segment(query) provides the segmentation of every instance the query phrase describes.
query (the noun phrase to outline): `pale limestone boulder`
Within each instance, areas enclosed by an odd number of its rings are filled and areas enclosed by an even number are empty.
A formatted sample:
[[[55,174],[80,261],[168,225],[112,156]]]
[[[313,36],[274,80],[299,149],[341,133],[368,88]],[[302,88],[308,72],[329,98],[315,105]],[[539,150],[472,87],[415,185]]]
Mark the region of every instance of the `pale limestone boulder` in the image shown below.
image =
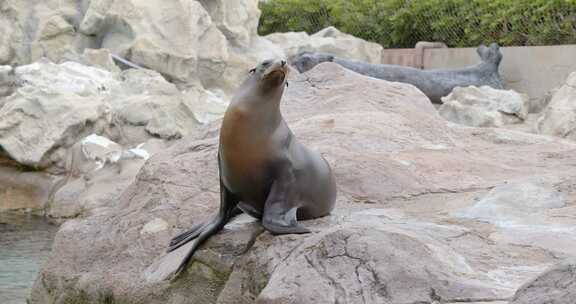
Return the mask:
[[[131,69],[122,73],[123,83],[122,90],[114,100],[110,99],[110,103],[114,112],[120,120],[124,121],[133,126],[143,126],[147,133],[154,136],[166,139],[177,139],[189,134],[195,129],[198,124],[191,109],[184,102],[182,93],[178,90],[174,84],[166,82],[162,76],[158,73],[150,70],[140,69]]]
[[[11,158],[24,165],[31,166],[39,166],[47,161],[46,155],[57,146],[70,144],[74,143],[74,138],[90,132],[88,125],[97,121],[101,116],[100,106],[104,96],[94,95],[81,95],[68,91],[61,91],[55,94],[54,91],[47,91],[31,86],[25,86],[12,95],[6,98],[3,106],[0,110],[0,146]]]
[[[0,66],[0,98],[6,96],[10,95],[15,90],[16,86],[14,74],[14,69],[10,66],[5,65],[7,66]],[[1,100],[0,103],[0,107],[1,109],[3,103]]]
[[[572,140],[576,140],[576,132],[573,131],[576,129],[576,73],[572,73],[567,79],[564,85],[555,91],[548,105],[541,114],[536,123],[536,131],[541,134],[552,135]]]
[[[111,92],[120,88],[120,81],[117,80],[112,73],[95,67],[91,67],[75,62],[65,62],[61,64],[56,64],[44,58],[34,63],[29,65],[20,66],[15,69],[16,82],[24,89],[36,90],[52,94],[62,92],[84,96],[102,95],[102,97]]]
[[[70,17],[79,15],[80,13],[74,3],[51,0],[46,1],[35,0],[26,2],[18,1],[4,1],[1,8],[0,21],[0,63],[14,65],[28,64],[42,57],[47,57],[53,60],[59,60],[61,56],[75,49],[76,42],[74,30]],[[59,12],[54,11],[54,7],[58,7]]]
[[[43,20],[36,40],[32,43],[31,50],[31,58],[39,58],[46,57],[53,61],[58,61],[68,53],[76,53],[75,42],[77,37],[73,25],[61,15],[53,15],[46,20]]]
[[[106,49],[112,54],[128,60],[140,66],[157,71],[181,89],[201,86],[209,90],[221,90],[228,96],[234,91],[249,70],[261,60],[285,56],[283,49],[256,34],[260,13],[257,0],[227,1],[197,1],[163,0],[141,1],[132,0],[122,1],[104,0],[82,1],[78,0],[66,1],[42,1],[36,0],[27,2],[11,1],[5,4],[5,14],[0,14],[0,37],[0,64],[22,65],[31,63],[43,57],[59,62],[71,60],[93,64],[89,61],[99,61],[95,65],[116,72],[104,54],[98,55],[89,52],[82,56],[85,49]]]
[[[179,279],[171,282],[162,281],[185,254],[185,248],[166,255],[165,250],[171,237],[195,224],[209,220],[219,206],[217,159],[219,121],[211,122],[199,132],[152,156],[122,193],[106,200],[88,216],[67,221],[57,235],[51,255],[36,281],[30,302],[48,304],[62,302],[99,303],[104,296],[108,301],[150,303],[217,303],[221,304],[276,303],[333,303],[338,299],[345,303],[506,303],[522,284],[539,274],[559,257],[576,256],[574,233],[567,230],[575,225],[576,174],[565,168],[576,160],[576,144],[555,138],[493,128],[470,128],[450,123],[441,117],[425,96],[411,85],[388,82],[359,75],[332,63],[324,63],[304,75],[292,75],[282,103],[282,114],[300,141],[323,155],[334,169],[339,189],[336,209],[330,216],[301,223],[314,232],[306,235],[272,236],[247,216],[239,216],[205,244]],[[535,204],[545,222],[556,224],[548,229],[528,223],[528,229],[511,230],[480,219],[456,217],[452,214],[470,209],[493,188],[531,175],[558,177],[550,185],[567,197],[564,204]],[[518,196],[525,204],[528,198]]]
[[[90,49],[86,48],[82,55],[81,62],[86,65],[93,66],[101,69],[106,70],[114,74],[121,72],[120,68],[115,64],[110,52],[106,49]]]
[[[221,32],[225,35],[228,41],[234,46],[246,49],[252,45],[252,41],[257,35],[257,30],[259,18],[261,13],[258,7],[258,0],[239,0],[235,1],[219,0],[198,0],[209,13],[213,21]]]
[[[14,41],[18,39],[18,35],[22,33],[14,26],[9,18],[3,17],[3,15],[0,15],[0,65],[14,64],[12,63],[16,53],[15,48]]]
[[[110,93],[120,87],[120,83],[109,72],[72,62],[68,62],[58,65],[44,59],[33,64],[17,67],[15,71],[15,82],[20,86],[14,94],[4,99],[4,105],[0,110],[0,146],[11,158],[24,165],[45,167],[51,165],[52,161],[49,156],[57,148],[61,146],[70,146],[78,139],[93,132],[91,126],[104,116],[104,101]]]
[[[334,27],[328,27],[312,35],[302,32],[273,33],[265,36],[265,38],[282,47],[287,57],[291,57],[305,51],[328,53],[340,57],[359,60],[371,63],[381,63],[383,47],[378,44],[364,40],[342,32]]]
[[[183,93],[173,84],[166,81],[159,73],[144,69],[131,69],[118,74],[73,62],[54,64],[44,59],[33,64],[15,68],[15,82],[20,85],[14,94],[4,99],[0,112],[0,146],[12,158],[21,164],[46,168],[64,161],[66,152],[56,153],[60,149],[67,149],[82,138],[93,133],[102,134],[121,144],[139,144],[151,138],[160,138],[168,140],[177,139],[193,133],[200,124],[194,115],[205,115],[206,111],[218,114],[222,111],[210,107],[214,104],[218,104],[219,100],[200,87],[195,89],[198,93],[195,100],[188,101]]]
[[[480,87],[472,86],[467,87],[457,87],[447,96],[441,98],[443,104],[439,108],[440,115],[446,119],[452,122],[469,126],[480,127],[499,127],[509,124],[522,123],[528,116],[528,97],[512,90],[500,90],[485,86]]]

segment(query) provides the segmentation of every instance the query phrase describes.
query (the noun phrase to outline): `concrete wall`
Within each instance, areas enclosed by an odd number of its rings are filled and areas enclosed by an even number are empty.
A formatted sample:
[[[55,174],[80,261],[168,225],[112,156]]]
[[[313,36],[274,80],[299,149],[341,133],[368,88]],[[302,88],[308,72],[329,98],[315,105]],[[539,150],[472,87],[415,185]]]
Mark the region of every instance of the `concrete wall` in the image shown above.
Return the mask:
[[[526,94],[533,99],[541,99],[552,89],[562,84],[570,73],[576,71],[576,45],[563,45],[558,46],[512,47],[502,47],[503,60],[500,66],[500,73],[507,88]],[[424,69],[455,68],[476,64],[480,61],[475,48],[449,48],[447,49],[428,49],[424,51],[423,60]]]

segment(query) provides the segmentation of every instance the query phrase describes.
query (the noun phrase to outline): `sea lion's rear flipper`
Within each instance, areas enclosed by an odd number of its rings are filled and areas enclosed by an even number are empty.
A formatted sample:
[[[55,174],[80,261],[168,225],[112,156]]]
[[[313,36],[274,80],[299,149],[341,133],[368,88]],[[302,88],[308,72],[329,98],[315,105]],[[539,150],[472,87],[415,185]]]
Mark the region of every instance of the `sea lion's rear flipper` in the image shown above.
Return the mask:
[[[208,226],[210,222],[204,223],[196,225],[192,228],[178,235],[171,240],[167,252],[170,252],[180,247],[195,238],[199,236],[206,226]],[[236,205],[225,222],[229,222],[233,218],[243,213]]]
[[[297,212],[298,206],[294,206],[295,191],[294,193],[295,178],[291,169],[285,169],[281,176],[273,182],[270,192],[265,203],[262,221],[264,228],[273,234],[297,234],[310,233],[310,230],[299,225],[297,221]]]
[[[170,247],[169,251],[172,251],[192,241],[193,243],[184,258],[181,262],[174,275],[175,277],[186,268],[188,263],[197,249],[203,244],[206,239],[220,231],[233,216],[237,215],[239,210],[237,207],[239,201],[224,185],[220,180],[220,186],[221,200],[219,212],[209,223],[202,225],[190,233],[187,237],[183,237],[176,245]]]

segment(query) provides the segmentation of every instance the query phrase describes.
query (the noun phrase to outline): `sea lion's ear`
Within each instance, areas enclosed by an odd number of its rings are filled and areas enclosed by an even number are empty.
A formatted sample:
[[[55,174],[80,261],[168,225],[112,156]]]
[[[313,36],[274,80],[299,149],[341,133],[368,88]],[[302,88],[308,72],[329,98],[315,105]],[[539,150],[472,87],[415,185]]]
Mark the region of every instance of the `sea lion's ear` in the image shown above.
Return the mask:
[[[255,73],[256,69],[257,68],[254,68],[250,70],[249,73],[250,74]]]
[[[289,87],[289,82],[287,80],[285,84],[286,84],[286,87]]]

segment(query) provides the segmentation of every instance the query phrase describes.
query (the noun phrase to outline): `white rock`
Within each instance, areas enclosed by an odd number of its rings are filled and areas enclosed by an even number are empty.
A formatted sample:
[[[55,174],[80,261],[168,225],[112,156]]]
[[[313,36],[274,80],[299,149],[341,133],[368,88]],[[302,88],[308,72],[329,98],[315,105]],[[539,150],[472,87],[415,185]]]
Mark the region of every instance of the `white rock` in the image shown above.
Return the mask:
[[[99,109],[102,99],[97,96],[81,96],[64,90],[58,93],[53,92],[46,92],[36,89],[21,88],[13,95],[6,98],[4,106],[0,110],[0,146],[15,160],[21,164],[36,166],[44,159],[45,154],[57,145],[66,143],[66,140],[87,131],[86,127],[88,122],[95,122],[100,116]]]
[[[81,142],[81,149],[85,158],[94,161],[98,163],[99,165],[96,170],[100,169],[107,163],[115,163],[119,161],[122,155],[122,147],[117,143],[112,141],[105,137],[96,135],[97,134],[91,134],[83,139]]]
[[[199,86],[199,93],[194,101],[201,105],[205,103],[209,106],[197,106],[187,103],[183,95],[174,84],[167,82],[159,73],[144,69],[130,69],[118,75],[108,71],[74,62],[55,64],[45,59],[32,64],[21,66],[15,69],[15,80],[20,86],[14,94],[2,100],[0,107],[0,146],[17,162],[32,166],[48,167],[62,157],[53,160],[48,156],[61,147],[67,149],[82,138],[91,134],[103,135],[121,144],[132,144],[145,141],[151,138],[176,139],[191,134],[199,124],[196,115],[208,121],[215,119],[222,114],[225,104]],[[144,158],[148,157],[144,151],[135,150],[133,154]]]
[[[536,131],[541,134],[545,134],[576,140],[576,132],[574,132],[576,128],[576,71],[575,73],[570,74],[565,84],[558,89],[557,89],[549,103],[536,123]]]
[[[85,96],[102,95],[118,87],[120,83],[116,80],[110,72],[100,69],[83,65],[75,62],[67,62],[60,64],[53,63],[46,59],[42,59],[32,64],[16,67],[15,72],[17,80],[24,88],[30,88],[43,91],[49,94],[64,92],[81,96]]]
[[[168,227],[168,223],[164,220],[160,218],[156,218],[151,221],[145,224],[142,228],[140,232],[140,234],[151,234],[163,231],[167,229]]]
[[[383,47],[378,44],[361,39],[341,32],[337,29],[333,27],[328,27],[310,36],[304,32],[275,33],[265,36],[265,38],[282,47],[287,57],[291,57],[303,51],[312,51],[329,53],[343,58],[360,60],[372,63],[381,63]]]
[[[525,94],[520,94],[512,90],[500,90],[485,86],[480,87],[470,86],[468,87],[457,87],[447,96],[442,98],[443,105],[439,109],[440,115],[452,122],[469,126],[482,127],[499,127],[508,124],[523,122],[527,117],[528,113],[528,98]]]

